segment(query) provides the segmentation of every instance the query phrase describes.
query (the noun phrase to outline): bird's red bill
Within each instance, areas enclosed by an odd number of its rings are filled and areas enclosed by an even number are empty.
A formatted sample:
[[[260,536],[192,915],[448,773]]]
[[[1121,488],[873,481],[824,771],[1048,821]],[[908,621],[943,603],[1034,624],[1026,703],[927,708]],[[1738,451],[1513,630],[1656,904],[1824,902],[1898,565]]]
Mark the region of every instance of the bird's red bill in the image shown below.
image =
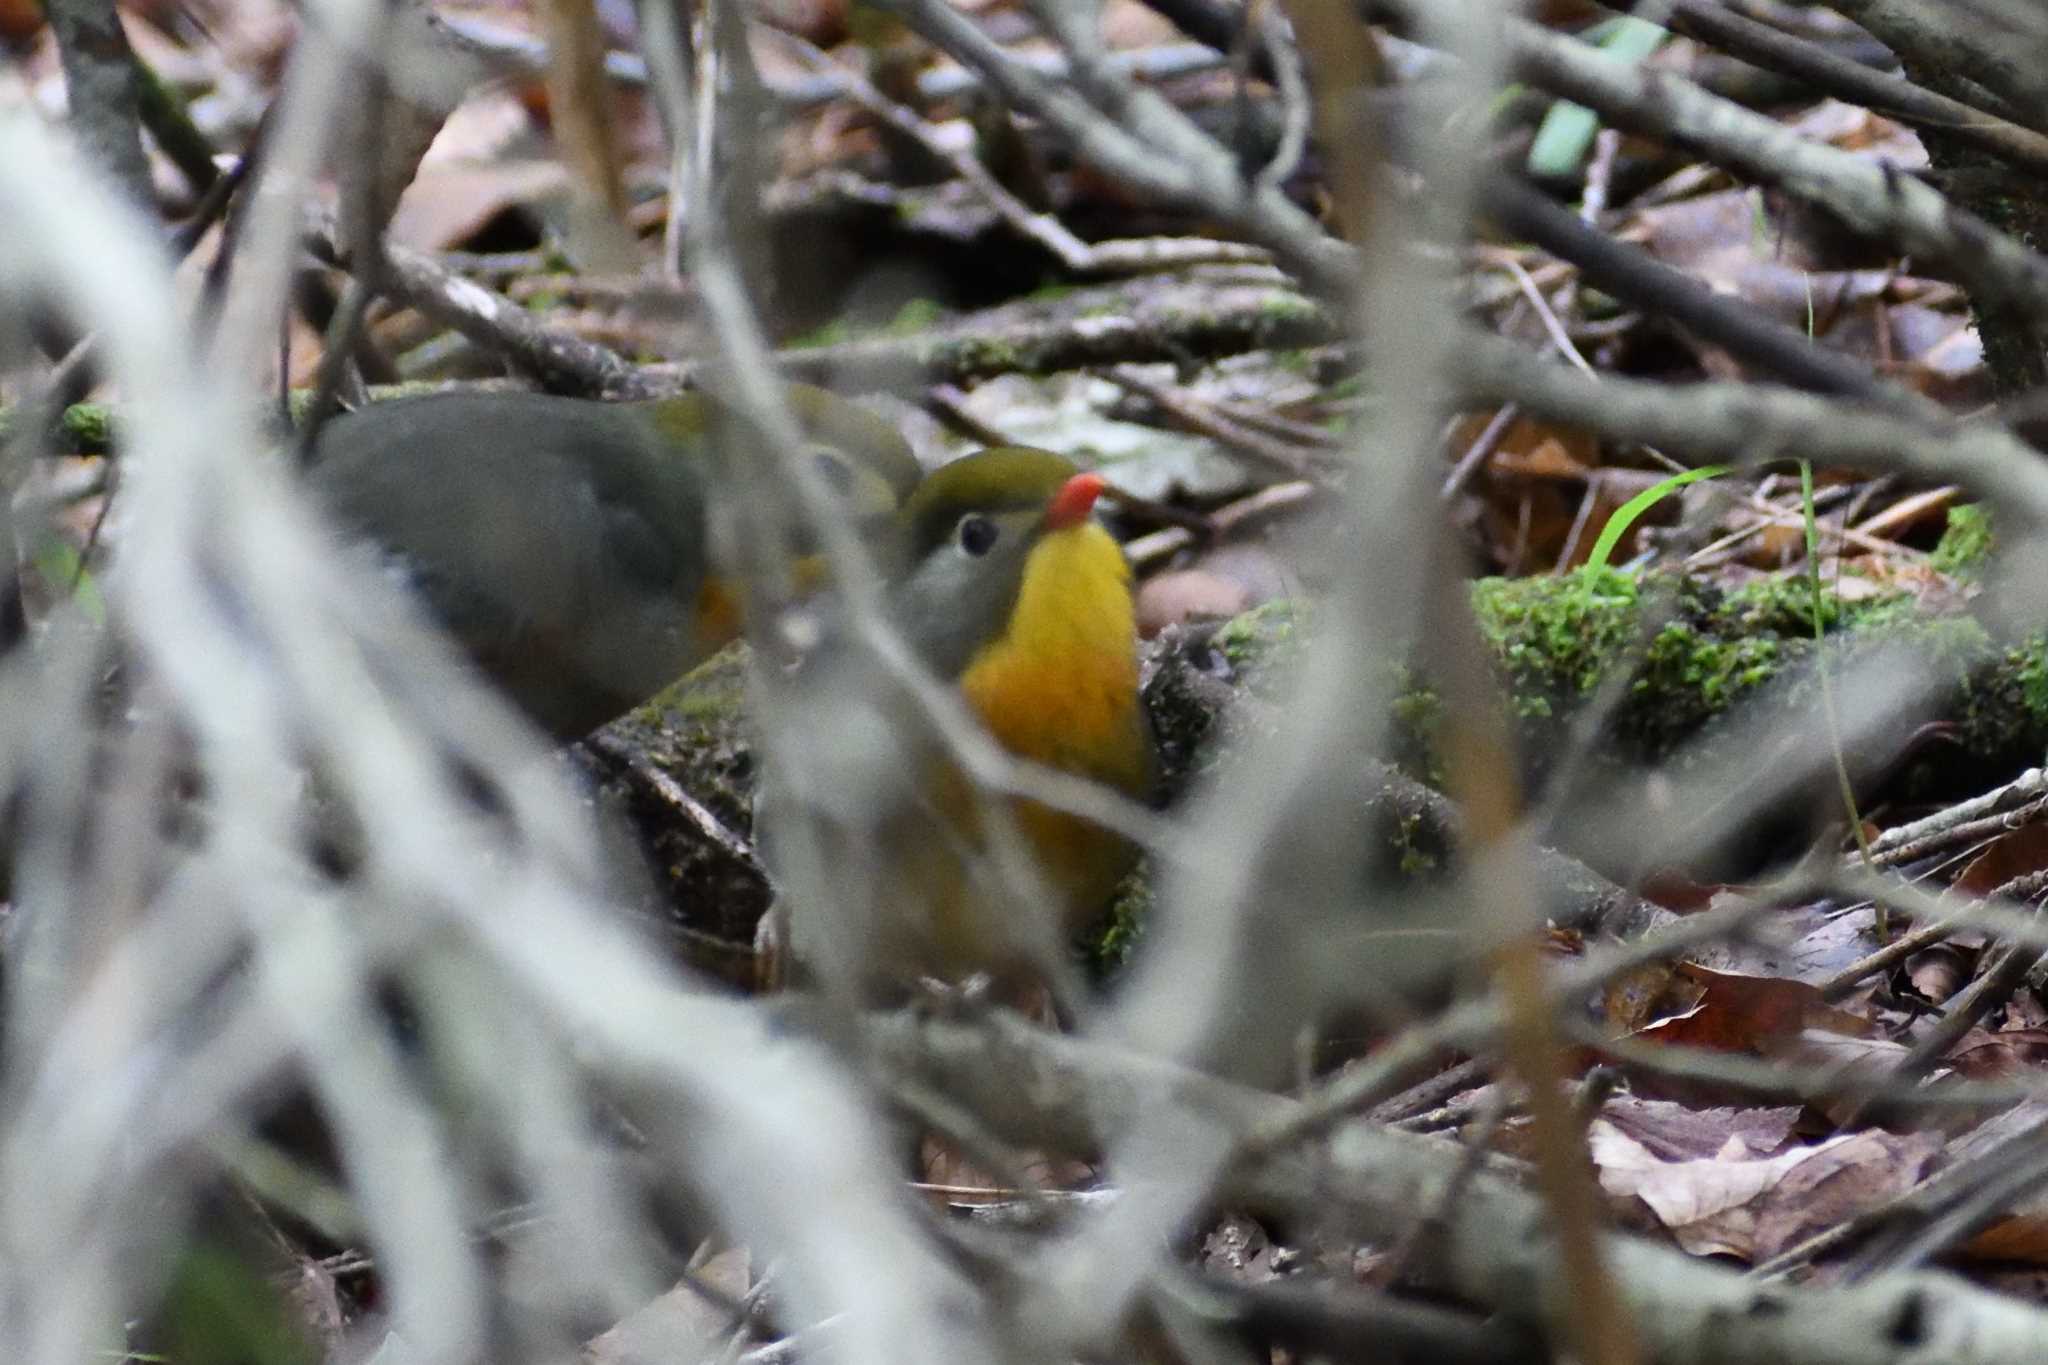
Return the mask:
[[[1045,520],[1049,529],[1060,530],[1078,525],[1088,517],[1096,501],[1106,487],[1106,482],[1098,473],[1081,473],[1070,477],[1054,495],[1047,509]]]

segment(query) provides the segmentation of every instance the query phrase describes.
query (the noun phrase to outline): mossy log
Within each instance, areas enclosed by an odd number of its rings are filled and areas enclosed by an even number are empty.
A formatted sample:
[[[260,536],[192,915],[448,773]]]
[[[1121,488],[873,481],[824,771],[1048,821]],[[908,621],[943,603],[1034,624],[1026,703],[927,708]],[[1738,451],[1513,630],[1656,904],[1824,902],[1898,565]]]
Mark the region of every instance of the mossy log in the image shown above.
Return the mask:
[[[1766,579],[1729,592],[1671,575],[1630,576],[1607,572],[1538,579],[1482,581],[1473,591],[1476,614],[1496,661],[1530,761],[1538,770],[1559,751],[1586,706],[1598,696],[1613,708],[1599,736],[1604,754],[1617,761],[1647,765],[1702,746],[1723,719],[1767,704],[1792,715],[1810,710],[1820,701],[1815,663],[1825,660],[1836,678],[1849,676],[1872,651],[1905,649],[1945,680],[1937,718],[1946,726],[1947,773],[1962,767],[1996,769],[2038,758],[2048,737],[2048,683],[2040,638],[2000,643],[1954,593],[1941,605],[1895,593],[1872,596],[1851,606],[1823,589],[1817,600],[1806,580]],[[1917,791],[1939,778],[1932,768],[1911,786]]]
[[[1820,638],[1815,635],[1816,598],[1806,578],[1778,576],[1730,591],[1674,575],[1601,572],[1540,579],[1482,580],[1471,587],[1475,615],[1518,732],[1530,789],[1538,792],[1558,758],[1576,745],[1578,783],[1626,782],[1661,764],[1699,762],[1720,744],[1754,743],[1747,721],[1764,716],[1824,734],[1814,662],[1826,656],[1839,680],[1875,651],[1906,649],[1943,679],[1932,702],[1894,732],[1867,738],[1849,766],[1871,784],[1859,797],[1953,793],[2037,762],[2048,744],[2048,666],[2040,639],[1999,643],[1952,592],[1942,606],[1896,593],[1868,595],[1853,604],[1825,590],[1819,598]],[[735,652],[721,657],[606,732],[598,763],[656,873],[657,895],[676,929],[743,946],[768,896],[759,868],[746,853],[754,763],[742,708],[744,664]],[[1146,696],[1167,760],[1170,791],[1207,769],[1242,726],[1223,719],[1253,713],[1283,685],[1287,662],[1314,627],[1311,613],[1280,602],[1212,630],[1173,633],[1150,649]],[[1390,788],[1391,776],[1376,779],[1386,811],[1378,866],[1407,876],[1441,869],[1455,840],[1455,818],[1424,786]],[[1431,776],[1430,736],[1440,707],[1428,684],[1404,673],[1390,754],[1411,777]],[[1562,878],[1595,901],[1615,890],[1581,868]],[[686,812],[646,781],[648,772],[663,774],[699,806]],[[1804,793],[1797,804],[1840,810],[1831,765],[1823,802]],[[1596,702],[1607,714],[1589,738],[1582,723]],[[1114,927],[1103,947],[1117,957],[1129,936]],[[736,956],[718,969],[737,978],[744,966]]]

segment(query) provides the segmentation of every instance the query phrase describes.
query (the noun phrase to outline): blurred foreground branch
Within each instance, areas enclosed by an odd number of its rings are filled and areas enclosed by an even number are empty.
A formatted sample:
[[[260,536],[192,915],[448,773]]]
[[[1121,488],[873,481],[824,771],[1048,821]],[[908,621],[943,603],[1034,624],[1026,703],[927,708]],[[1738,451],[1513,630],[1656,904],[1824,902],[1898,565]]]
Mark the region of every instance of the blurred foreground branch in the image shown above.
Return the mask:
[[[1766,1358],[1794,1365],[1868,1365],[1942,1359],[2031,1362],[2048,1327],[2048,1313],[1940,1274],[1884,1275],[1851,1287],[1788,1289],[1630,1237],[1609,1237],[1605,1246],[1653,1359],[1690,1365],[1747,1365]],[[1540,1201],[1498,1174],[1480,1172],[1447,1208],[1435,1196],[1460,1165],[1460,1149],[1451,1143],[1353,1123],[1319,1145],[1224,1172],[1215,1195],[1223,1201],[1272,1211],[1299,1225],[1377,1239],[1397,1239],[1419,1208],[1444,1208],[1441,1234],[1422,1266],[1422,1277],[1466,1301],[1525,1322],[1541,1321],[1560,1288],[1554,1244]],[[1294,1103],[1089,1041],[1055,1037],[999,1017],[975,1027],[895,1016],[870,1021],[866,1037],[895,1074],[962,1098],[993,1129],[1012,1141],[1082,1152],[1114,1146],[1119,1136],[1162,1110],[1240,1141],[1289,1112]]]

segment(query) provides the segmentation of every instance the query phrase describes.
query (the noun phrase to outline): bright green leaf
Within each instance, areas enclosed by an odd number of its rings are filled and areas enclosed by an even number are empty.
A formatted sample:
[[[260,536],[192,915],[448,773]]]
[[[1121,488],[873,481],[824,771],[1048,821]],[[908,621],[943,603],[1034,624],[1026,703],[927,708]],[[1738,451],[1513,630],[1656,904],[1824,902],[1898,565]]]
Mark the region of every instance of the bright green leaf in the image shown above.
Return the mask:
[[[1529,151],[1526,164],[1530,175],[1540,178],[1566,178],[1577,174],[1585,159],[1599,125],[1598,115],[1584,106],[1560,100],[1547,111]],[[1605,29],[1596,46],[1610,59],[1630,66],[1647,59],[1668,36],[1664,29],[1633,16],[1626,16]]]
[[[1660,481],[1629,500],[1610,517],[1596,541],[1584,567],[1590,571],[1605,568],[1618,542],[1645,512],[1662,500],[1686,485],[1726,473],[1728,467],[1715,465],[1686,470]]]

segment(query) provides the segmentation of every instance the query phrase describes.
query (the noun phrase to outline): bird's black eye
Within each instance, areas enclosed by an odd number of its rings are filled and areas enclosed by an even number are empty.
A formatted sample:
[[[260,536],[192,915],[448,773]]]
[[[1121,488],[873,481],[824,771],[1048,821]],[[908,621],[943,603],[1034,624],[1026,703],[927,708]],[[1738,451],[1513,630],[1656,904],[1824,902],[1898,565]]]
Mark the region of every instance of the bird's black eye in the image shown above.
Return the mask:
[[[996,523],[986,517],[976,514],[968,514],[962,518],[957,527],[957,536],[960,546],[967,554],[977,557],[984,555],[993,547],[999,536],[999,528]]]

